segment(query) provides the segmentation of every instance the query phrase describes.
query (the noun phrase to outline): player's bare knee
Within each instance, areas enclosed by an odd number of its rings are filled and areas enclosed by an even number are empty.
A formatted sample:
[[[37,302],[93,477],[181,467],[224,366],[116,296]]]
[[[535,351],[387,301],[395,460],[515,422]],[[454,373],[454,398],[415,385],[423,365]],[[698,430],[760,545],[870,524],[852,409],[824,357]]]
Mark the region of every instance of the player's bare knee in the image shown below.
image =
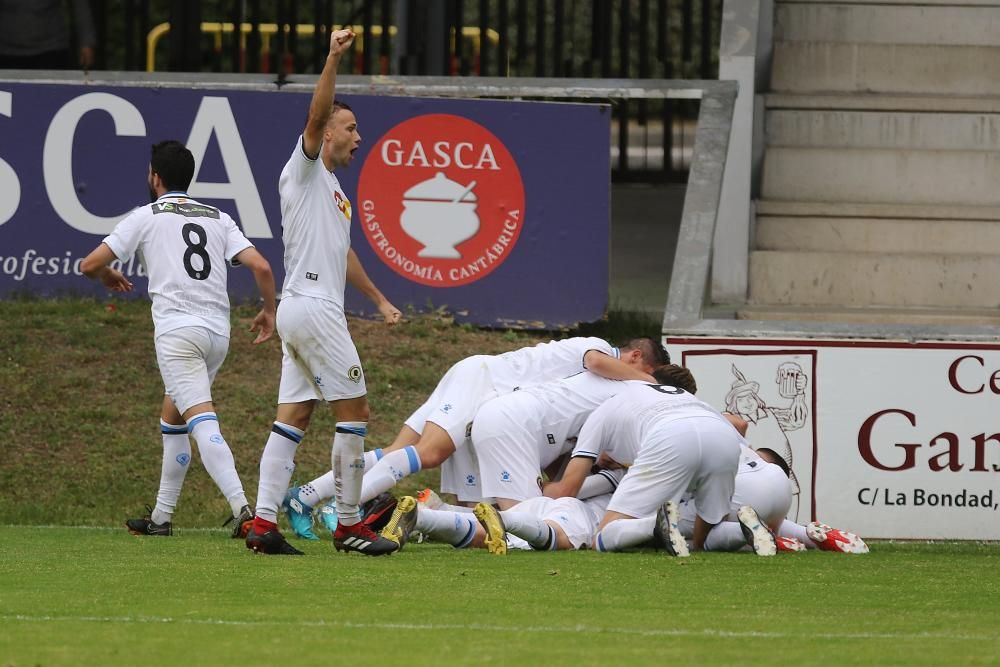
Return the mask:
[[[358,398],[335,401],[331,403],[331,407],[336,420],[342,422],[348,421],[365,422],[369,421],[370,410],[366,395]]]

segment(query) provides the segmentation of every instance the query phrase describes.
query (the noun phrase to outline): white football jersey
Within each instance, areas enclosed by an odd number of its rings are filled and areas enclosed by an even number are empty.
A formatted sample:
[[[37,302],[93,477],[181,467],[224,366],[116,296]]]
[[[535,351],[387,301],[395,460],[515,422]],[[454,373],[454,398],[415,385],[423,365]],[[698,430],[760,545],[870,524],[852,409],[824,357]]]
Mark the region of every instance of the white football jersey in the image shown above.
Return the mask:
[[[761,458],[758,453],[745,444],[740,444],[741,451],[737,474],[743,474],[755,472],[762,470],[768,465],[773,465]]]
[[[230,305],[227,289],[227,264],[238,254],[252,245],[229,215],[213,207],[197,202],[183,193],[172,192],[165,194],[149,205],[138,207],[125,217],[103,241],[123,264],[136,254],[144,267],[149,279],[148,290],[152,303],[152,314],[156,336],[185,326],[202,326],[227,338],[230,334]]]
[[[561,444],[572,438],[576,438],[588,416],[600,405],[612,397],[625,386],[625,382],[607,379],[590,372],[581,372],[570,377],[540,384],[526,386],[522,391],[538,399],[542,417],[541,421],[544,431],[544,442],[539,444],[547,450],[552,449],[544,445]]]
[[[597,350],[619,359],[619,350],[603,340],[595,337],[576,337],[563,340],[546,342],[530,347],[525,347],[488,358],[486,362],[494,387],[500,395],[508,393],[516,388],[568,377],[585,370],[583,357],[590,350]]]
[[[618,393],[595,410],[590,416],[582,428],[572,455],[596,459],[602,452],[621,465],[631,465],[637,456],[646,434],[657,423],[690,417],[713,416],[724,419],[715,409],[684,390],[665,385],[659,385],[636,381],[626,381]]]
[[[305,155],[300,134],[292,154],[282,170],[279,180],[279,189],[283,234],[285,275],[281,296],[303,295],[324,299],[343,307],[346,281],[347,255],[350,245],[351,204],[335,176],[325,168],[321,158],[311,159]]]

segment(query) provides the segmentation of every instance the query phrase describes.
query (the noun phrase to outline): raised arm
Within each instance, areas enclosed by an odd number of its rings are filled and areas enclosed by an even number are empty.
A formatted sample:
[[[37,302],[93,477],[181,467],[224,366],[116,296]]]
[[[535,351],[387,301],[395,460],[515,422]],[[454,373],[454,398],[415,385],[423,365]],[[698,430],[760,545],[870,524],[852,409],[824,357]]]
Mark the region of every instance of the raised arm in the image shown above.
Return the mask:
[[[303,131],[303,150],[309,158],[314,159],[318,156],[323,140],[324,129],[330,116],[334,99],[336,75],[340,60],[353,42],[355,35],[351,30],[339,30],[331,33],[329,51],[310,104],[306,125]]]

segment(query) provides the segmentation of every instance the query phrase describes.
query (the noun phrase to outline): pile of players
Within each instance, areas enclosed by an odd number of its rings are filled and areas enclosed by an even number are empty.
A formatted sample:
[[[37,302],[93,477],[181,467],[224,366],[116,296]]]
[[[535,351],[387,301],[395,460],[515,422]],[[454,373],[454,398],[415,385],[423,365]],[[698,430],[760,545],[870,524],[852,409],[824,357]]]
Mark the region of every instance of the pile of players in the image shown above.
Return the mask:
[[[134,285],[114,266],[138,255],[149,278],[156,353],[165,388],[160,421],[163,449],[159,492],[147,516],[125,522],[136,535],[171,536],[174,512],[192,456],[190,436],[197,442],[203,463],[232,508],[233,534],[258,554],[301,555],[277,527],[282,507],[299,536],[311,538],[314,509],[334,496],[333,542],[337,550],[381,555],[400,550],[414,532],[461,547],[480,546],[500,555],[512,544],[538,549],[592,548],[609,552],[653,542],[677,557],[692,550],[732,550],[746,547],[761,555],[813,547],[857,553],[868,550],[858,537],[816,523],[803,527],[784,521],[791,501],[788,466],[772,450],[750,450],[737,429],[746,426],[695,398],[696,386],[689,372],[672,364],[658,340],[638,337],[617,348],[598,338],[569,338],[492,356],[473,356],[455,364],[385,450],[363,451],[369,414],[364,373],[344,315],[344,289],[350,283],[374,303],[389,326],[400,321],[400,313],[371,282],[350,246],[351,206],[333,171],[350,165],[362,139],[351,107],[334,100],[336,69],[355,38],[350,29],[331,32],[329,53],[311,100],[307,120],[278,179],[286,272],[279,307],[271,268],[227,213],[192,199],[187,192],[196,169],[193,154],[176,140],[153,145],[147,178],[152,204],[137,207],[81,262],[81,272],[113,291],[130,292]],[[261,344],[279,333],[283,357],[276,416],[262,454],[256,508],[251,511],[215,409],[210,387],[228,351],[230,328],[226,265],[243,265],[251,270],[264,304],[252,325]],[[328,402],[336,418],[329,474],[289,491],[296,451],[319,401]],[[388,492],[405,476],[440,466],[443,491],[458,497],[457,506],[405,496],[397,502]]]
[[[413,534],[462,548],[483,547],[497,555],[512,547],[543,550],[587,548],[611,552],[652,544],[675,556],[686,557],[691,550],[720,551],[751,550],[762,556],[814,548],[850,553],[866,553],[868,547],[855,535],[815,522],[803,527],[785,519],[793,499],[788,465],[773,449],[751,449],[741,435],[747,425],[738,417],[722,414],[695,397],[696,383],[688,370],[672,364],[659,342],[649,338],[633,339],[618,349],[598,338],[570,338],[493,356],[472,356],[450,368],[426,402],[408,420],[391,446],[370,452],[360,500],[370,508],[364,520],[401,549]],[[289,491],[283,504],[293,530],[302,538],[317,539],[313,527],[315,489],[330,486],[323,477]],[[425,467],[441,465],[441,490],[456,496],[460,505],[444,504],[433,490],[397,500],[385,493],[401,479]],[[329,528],[336,524],[335,506],[326,504],[320,515]]]

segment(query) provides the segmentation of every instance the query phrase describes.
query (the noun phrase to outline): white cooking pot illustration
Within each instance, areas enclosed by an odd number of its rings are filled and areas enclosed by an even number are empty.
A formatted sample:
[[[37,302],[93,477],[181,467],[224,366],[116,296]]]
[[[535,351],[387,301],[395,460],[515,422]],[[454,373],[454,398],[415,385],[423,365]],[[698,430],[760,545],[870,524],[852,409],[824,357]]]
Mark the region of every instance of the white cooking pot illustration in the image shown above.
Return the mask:
[[[419,257],[440,258],[460,258],[461,254],[455,249],[458,244],[474,236],[480,227],[480,221],[476,213],[477,197],[472,191],[476,184],[475,179],[467,185],[448,179],[443,172],[438,172],[433,178],[420,182],[405,192],[403,201],[404,207],[400,220],[401,227],[406,233],[425,247],[417,253]]]

